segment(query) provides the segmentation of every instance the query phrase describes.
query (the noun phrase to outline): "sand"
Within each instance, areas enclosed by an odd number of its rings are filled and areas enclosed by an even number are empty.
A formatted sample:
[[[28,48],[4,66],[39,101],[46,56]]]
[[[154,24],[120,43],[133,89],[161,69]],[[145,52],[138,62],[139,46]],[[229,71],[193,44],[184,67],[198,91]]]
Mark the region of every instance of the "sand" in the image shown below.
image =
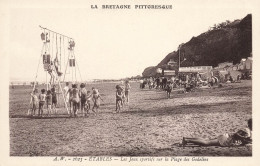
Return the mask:
[[[94,156],[98,155],[107,156],[252,156],[252,146],[232,147],[181,147],[175,146],[172,144],[180,142],[183,136],[188,137],[198,137],[213,138],[224,133],[231,133],[246,126],[246,120],[252,117],[252,89],[251,80],[240,83],[226,84],[221,88],[199,89],[191,93],[179,94],[173,90],[171,99],[166,99],[166,92],[160,90],[150,89],[139,90],[139,83],[131,83],[132,89],[130,93],[130,101],[129,105],[125,107],[121,113],[115,114],[111,113],[115,110],[115,83],[109,83],[90,85],[86,86],[89,90],[93,85],[99,89],[104,100],[101,104],[101,108],[97,116],[91,113],[89,117],[68,118],[65,110],[60,108],[57,116],[39,119],[25,117],[28,107],[30,87],[18,87],[10,90],[10,156]]]

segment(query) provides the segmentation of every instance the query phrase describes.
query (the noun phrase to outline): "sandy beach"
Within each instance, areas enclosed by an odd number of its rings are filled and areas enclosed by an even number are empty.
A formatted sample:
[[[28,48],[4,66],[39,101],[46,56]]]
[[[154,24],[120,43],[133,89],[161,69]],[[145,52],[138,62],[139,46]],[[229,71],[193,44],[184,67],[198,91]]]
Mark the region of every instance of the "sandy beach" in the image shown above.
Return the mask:
[[[172,92],[171,100],[166,98],[166,92],[154,89],[151,90],[147,89],[141,90],[138,83],[131,83],[130,102],[121,112],[116,114],[112,113],[115,109],[115,87],[116,83],[92,84],[87,85],[87,90],[94,86],[98,88],[104,101],[96,117],[92,112],[89,117],[83,117],[79,114],[79,118],[68,118],[64,108],[58,110],[59,115],[46,118],[30,118],[25,116],[29,106],[31,87],[15,87],[15,89],[10,89],[9,110],[10,124],[10,155],[13,156],[119,156],[252,156],[252,146],[232,147],[179,147],[172,144],[181,142],[182,137],[198,137],[213,138],[221,134],[236,132],[238,129],[246,127],[247,119],[252,118],[252,84],[251,80],[243,80],[242,83],[224,84],[222,88],[214,87],[210,89],[196,89],[195,92],[180,94],[176,90]]]

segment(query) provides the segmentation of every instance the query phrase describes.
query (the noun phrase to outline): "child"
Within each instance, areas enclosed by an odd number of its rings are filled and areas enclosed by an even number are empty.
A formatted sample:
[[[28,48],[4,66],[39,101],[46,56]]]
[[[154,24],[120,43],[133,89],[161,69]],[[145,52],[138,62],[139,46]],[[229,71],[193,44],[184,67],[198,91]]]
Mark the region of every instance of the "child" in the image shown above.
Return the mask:
[[[87,95],[87,91],[85,87],[85,84],[83,83],[81,83],[80,87],[81,88],[80,91],[79,95],[80,93],[81,105],[81,111],[83,114],[84,116],[85,114],[85,107],[86,101],[87,97],[86,99]]]
[[[80,100],[79,91],[76,84],[74,84],[72,85],[71,94],[72,94],[71,101],[73,105],[73,112],[75,117],[77,117],[77,113],[79,109],[80,105]]]
[[[51,89],[52,101],[52,109],[53,109],[55,114],[57,114],[57,109],[56,111],[57,103],[57,96],[55,88],[55,86]]]
[[[52,108],[52,97],[51,90],[48,90],[47,93],[46,98],[47,108],[48,116],[51,116]]]
[[[125,93],[125,88],[123,84],[120,84],[119,87],[121,91],[122,95],[122,99],[120,103],[121,103],[122,109],[124,107],[126,98]]]
[[[122,99],[123,95],[121,87],[118,85],[116,85],[116,108],[115,112],[120,112],[120,103],[122,103]]]
[[[131,88],[130,84],[128,80],[126,80],[125,83],[125,93],[126,103],[129,104],[129,92]]]
[[[139,83],[140,81],[140,89],[143,89],[143,81],[144,83],[143,79],[140,79]]]
[[[54,69],[53,71],[53,62],[51,62],[48,66],[47,71],[51,77],[50,80],[50,85],[54,84],[54,81],[55,77],[53,73]]]
[[[86,99],[86,103],[88,104],[85,105],[87,112],[87,114],[85,114],[86,117],[88,113],[89,114],[89,111],[91,107],[90,103],[92,98],[92,95],[90,91],[87,91]]]
[[[54,66],[58,76],[60,77],[62,74],[62,72],[60,72],[58,67],[59,63],[57,56],[54,60]]]
[[[100,100],[102,100],[100,95],[98,89],[95,89],[93,86],[92,91],[92,95],[93,95],[92,99],[94,104],[92,108],[92,111],[96,113],[97,112],[100,105]],[[96,110],[95,112],[94,109],[95,107],[96,109]]]
[[[45,103],[46,99],[45,89],[43,89],[42,88],[41,93],[39,96],[39,105],[38,116],[42,116],[43,114],[43,107]]]
[[[36,106],[38,102],[38,98],[36,94],[37,94],[38,90],[36,88],[31,94],[31,99],[32,107],[31,111],[32,109],[31,116],[35,115],[36,107]],[[29,111],[28,114],[29,116]]]
[[[68,83],[66,83],[66,86],[64,88],[66,99],[66,101],[69,106],[69,113],[71,117],[72,115],[72,101],[73,97],[72,94],[72,90],[74,85],[73,83],[71,88],[70,89],[68,85],[70,84]]]
[[[68,92],[70,88],[69,87],[69,82],[66,82],[66,85],[63,90],[64,90],[65,97],[67,104],[69,101],[69,93]]]
[[[212,139],[196,138],[189,138],[183,137],[182,145],[184,146],[188,144],[194,145],[207,146],[239,146],[252,143],[252,137],[251,133],[252,129],[252,119],[249,119],[248,122],[248,128],[243,129],[233,134],[228,134],[220,135],[216,138]]]
[[[168,83],[167,81],[167,84],[165,88],[166,92],[167,92],[167,98],[170,99],[170,95],[173,88],[173,83],[169,81]]]

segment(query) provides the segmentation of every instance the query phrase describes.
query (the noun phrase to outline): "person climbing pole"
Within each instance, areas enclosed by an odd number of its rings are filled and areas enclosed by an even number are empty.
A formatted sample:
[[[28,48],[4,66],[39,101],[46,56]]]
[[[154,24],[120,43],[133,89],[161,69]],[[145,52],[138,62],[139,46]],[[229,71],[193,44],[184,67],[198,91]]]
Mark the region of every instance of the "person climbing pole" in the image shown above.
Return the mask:
[[[55,77],[53,73],[53,62],[51,62],[48,66],[47,71],[51,77],[50,80],[50,84],[53,85],[54,85],[54,81]]]
[[[59,65],[58,59],[57,56],[54,60],[54,66],[58,76],[60,77],[63,73],[59,71],[58,65]]]

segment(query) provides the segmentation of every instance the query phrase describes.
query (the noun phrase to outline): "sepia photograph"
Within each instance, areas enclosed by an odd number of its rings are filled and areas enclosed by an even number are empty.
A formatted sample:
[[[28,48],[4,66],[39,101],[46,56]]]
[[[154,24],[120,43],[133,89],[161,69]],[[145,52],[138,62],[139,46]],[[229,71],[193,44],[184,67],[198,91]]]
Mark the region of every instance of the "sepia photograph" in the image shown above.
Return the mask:
[[[7,133],[4,137],[9,141],[6,142],[8,159],[23,157],[25,159],[47,157],[53,162],[63,160],[85,160],[85,164],[91,161],[107,161],[117,160],[131,163],[159,161],[161,157],[170,164],[181,161],[207,162],[211,159],[236,158],[250,161],[249,165],[255,165],[251,160],[255,155],[254,151],[257,142],[254,138],[256,122],[253,106],[254,94],[252,89],[253,81],[257,79],[253,68],[257,67],[255,61],[254,30],[260,27],[253,24],[260,17],[256,14],[256,1],[230,0],[213,1],[203,0],[194,1],[188,0],[115,1],[84,1],[78,0],[61,3],[49,1],[37,2],[1,1],[9,7],[2,12],[6,22],[0,21],[9,30],[4,35],[8,42],[8,54],[0,56],[8,58],[8,69],[1,68],[8,86],[6,95],[1,95],[1,99],[8,96],[5,110],[6,114]]]

